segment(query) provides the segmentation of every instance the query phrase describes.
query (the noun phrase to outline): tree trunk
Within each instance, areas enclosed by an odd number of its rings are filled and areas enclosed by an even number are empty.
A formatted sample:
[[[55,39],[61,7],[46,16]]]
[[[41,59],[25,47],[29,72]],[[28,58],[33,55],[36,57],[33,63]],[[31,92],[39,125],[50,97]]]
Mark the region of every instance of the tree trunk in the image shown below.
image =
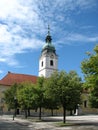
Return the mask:
[[[52,117],[54,114],[53,113],[53,109],[51,109],[51,113]]]
[[[30,109],[28,109],[28,116],[30,116]]]
[[[67,107],[63,106],[63,123],[66,123],[66,108]]]
[[[25,111],[25,117],[27,120],[27,109],[23,110]]]
[[[18,116],[20,113],[18,108],[17,111]]]
[[[41,120],[41,105],[39,108],[39,120]]]
[[[70,110],[70,117],[72,114],[72,110]]]
[[[15,108],[14,116],[16,117],[17,109]]]

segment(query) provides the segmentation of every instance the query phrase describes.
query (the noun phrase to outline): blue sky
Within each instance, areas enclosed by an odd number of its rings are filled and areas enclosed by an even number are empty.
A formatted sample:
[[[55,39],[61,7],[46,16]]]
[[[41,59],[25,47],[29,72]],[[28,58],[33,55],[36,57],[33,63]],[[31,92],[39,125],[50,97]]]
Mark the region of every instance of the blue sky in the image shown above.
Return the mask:
[[[38,75],[39,61],[39,59],[41,52],[42,47],[45,43],[45,38],[47,34],[47,28],[49,23],[50,27],[50,31],[52,38],[52,42],[55,46],[58,56],[59,56],[58,67],[59,71],[64,70],[68,72],[71,70],[75,70],[81,76],[83,76],[81,72],[80,66],[83,59],[87,58],[86,53],[88,51],[93,52],[94,45],[95,46],[98,42],[98,0],[26,0],[28,1],[22,0],[0,0],[0,79],[6,75],[8,71],[10,71],[14,73],[21,73],[25,74]]]

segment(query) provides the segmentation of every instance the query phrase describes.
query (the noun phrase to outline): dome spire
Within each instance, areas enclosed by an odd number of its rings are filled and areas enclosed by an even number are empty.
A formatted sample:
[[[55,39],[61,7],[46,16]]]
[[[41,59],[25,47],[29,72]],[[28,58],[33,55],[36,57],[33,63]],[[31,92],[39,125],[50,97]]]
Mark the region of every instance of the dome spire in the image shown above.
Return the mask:
[[[50,35],[50,27],[48,23],[48,35]]]
[[[49,24],[47,29],[48,29],[47,37],[46,35],[45,42],[46,42],[42,49],[42,53],[43,52],[46,50],[48,51],[46,52],[51,52],[55,53],[55,48],[51,41],[52,41],[52,39],[50,33],[50,29]]]
[[[48,24],[48,33],[45,40],[47,44],[48,43],[51,43],[52,39],[50,35],[50,26]]]

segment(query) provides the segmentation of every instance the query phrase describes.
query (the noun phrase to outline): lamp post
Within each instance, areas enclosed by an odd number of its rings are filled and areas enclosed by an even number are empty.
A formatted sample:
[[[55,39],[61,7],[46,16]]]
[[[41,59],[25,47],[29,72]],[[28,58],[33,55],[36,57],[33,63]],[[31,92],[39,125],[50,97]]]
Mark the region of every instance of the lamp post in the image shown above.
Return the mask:
[[[17,108],[17,100],[15,96],[14,99],[14,108],[13,119],[13,121],[16,116]]]

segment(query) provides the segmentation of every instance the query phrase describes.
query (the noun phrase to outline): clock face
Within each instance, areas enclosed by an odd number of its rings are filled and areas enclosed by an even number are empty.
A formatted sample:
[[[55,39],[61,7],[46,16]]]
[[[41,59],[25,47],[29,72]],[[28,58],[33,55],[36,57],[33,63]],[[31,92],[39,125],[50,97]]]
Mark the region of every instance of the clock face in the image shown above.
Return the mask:
[[[49,56],[52,58],[54,58],[54,55],[52,54]]]

